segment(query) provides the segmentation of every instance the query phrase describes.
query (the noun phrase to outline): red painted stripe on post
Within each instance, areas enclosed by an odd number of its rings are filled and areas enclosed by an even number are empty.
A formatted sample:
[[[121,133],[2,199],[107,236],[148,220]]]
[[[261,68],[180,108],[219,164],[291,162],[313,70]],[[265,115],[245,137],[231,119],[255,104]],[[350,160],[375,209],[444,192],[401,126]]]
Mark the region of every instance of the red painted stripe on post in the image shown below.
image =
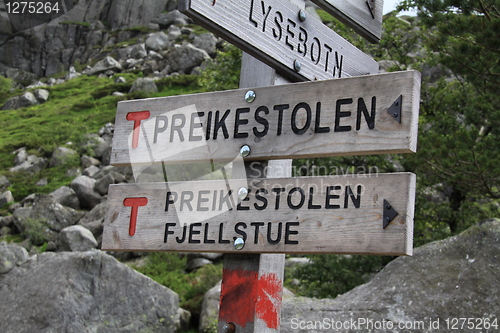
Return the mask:
[[[278,329],[280,322],[280,312],[282,301],[283,282],[275,273],[271,273],[263,275],[259,279],[258,294],[257,299],[256,310],[258,318],[264,321],[269,328]]]
[[[264,321],[269,328],[278,329],[280,322],[279,316],[282,300],[282,295],[283,281],[276,274],[272,273],[266,274],[258,278],[258,272],[254,271],[249,271],[239,268],[234,270],[226,269],[223,270],[223,280],[221,292],[219,319],[227,323],[231,322],[245,328],[248,323],[253,323],[256,317]]]
[[[219,319],[227,323],[231,322],[244,328],[247,324],[254,321],[255,307],[258,283],[258,273],[255,271],[249,271],[239,268],[234,270],[226,269],[223,270],[223,281],[221,290],[221,294],[219,315]]]

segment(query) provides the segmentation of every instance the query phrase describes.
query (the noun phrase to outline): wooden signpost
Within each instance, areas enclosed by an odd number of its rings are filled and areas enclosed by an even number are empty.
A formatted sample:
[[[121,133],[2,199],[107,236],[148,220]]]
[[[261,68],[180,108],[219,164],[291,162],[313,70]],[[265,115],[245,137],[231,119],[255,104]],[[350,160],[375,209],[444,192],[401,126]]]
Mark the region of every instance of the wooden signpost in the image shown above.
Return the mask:
[[[225,38],[256,58],[244,53],[239,90],[122,102],[118,105],[111,160],[113,166],[130,165],[141,170],[158,165],[164,174],[166,164],[208,162],[232,162],[232,180],[227,177],[226,166],[222,167],[225,179],[110,185],[102,248],[108,250],[143,251],[225,252],[218,330],[227,333],[279,333],[285,253],[323,253],[401,255],[412,255],[413,222],[416,176],[409,173],[291,178],[291,160],[280,159],[348,155],[416,152],[420,82],[420,73],[413,71],[377,75],[379,65],[317,20],[307,15],[304,1],[252,0],[180,0],[178,8],[201,25]],[[382,1],[315,0],[317,4],[344,21],[373,43],[380,39]],[[256,165],[261,172],[256,179],[247,172]],[[324,81],[290,84],[274,70],[293,81]]]
[[[111,158],[112,165],[194,162],[213,160],[232,160],[238,155],[242,146],[247,145],[250,150],[246,160],[297,158],[415,152],[417,141],[418,109],[420,98],[420,73],[416,71],[400,72],[332,80],[292,84],[268,87],[160,98],[119,102]]]
[[[103,236],[103,248],[135,251],[230,252],[265,253],[331,253],[397,255],[411,255],[412,245],[413,198],[415,191],[415,176],[410,173],[288,178],[269,178],[248,180],[248,185],[230,189],[226,180],[114,185],[110,186],[106,221],[111,221]],[[235,248],[234,243],[239,237],[244,243],[243,248]]]
[[[378,63],[348,42],[303,9],[289,1],[275,0],[249,0],[245,1],[223,0],[210,1],[204,0],[180,0],[179,9],[185,14],[191,17],[200,25],[217,34],[246,52],[277,70],[285,76],[295,81],[312,80],[321,80],[373,74],[378,73]]]
[[[380,40],[382,32],[382,18],[383,0],[311,0],[327,12],[335,17],[347,25],[351,27],[362,36],[372,43],[378,43]]]

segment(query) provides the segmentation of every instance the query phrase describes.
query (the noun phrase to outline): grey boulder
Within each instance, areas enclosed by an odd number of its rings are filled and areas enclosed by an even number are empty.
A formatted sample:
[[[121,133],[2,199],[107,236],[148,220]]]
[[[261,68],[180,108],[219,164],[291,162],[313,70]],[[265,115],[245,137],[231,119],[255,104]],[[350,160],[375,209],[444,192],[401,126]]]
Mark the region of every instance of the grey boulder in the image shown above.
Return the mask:
[[[34,105],[39,104],[34,94],[30,92],[27,92],[22,95],[13,97],[7,100],[2,109],[5,110],[16,110],[21,108],[28,107]]]
[[[58,147],[53,151],[49,166],[54,167],[62,165],[66,163],[72,159],[78,157],[78,153],[74,150],[69,148],[63,147]]]
[[[15,267],[25,262],[29,259],[29,255],[25,248],[17,245],[6,244],[5,242],[0,242],[0,274],[3,274],[7,273]]]
[[[131,86],[130,92],[140,91],[148,93],[154,93],[158,92],[158,89],[153,79],[149,78],[139,78],[134,82],[132,88]]]
[[[86,228],[80,225],[75,225],[63,229],[60,233],[58,237],[56,245],[59,251],[70,251],[74,252],[81,251],[81,252],[91,250],[97,248],[97,241],[91,232]]]
[[[54,201],[49,195],[41,194],[34,194],[22,200],[20,206],[13,212],[14,220],[14,224],[20,232],[29,235],[36,236],[41,243],[51,240],[54,241],[57,239],[57,234],[66,227],[76,224],[83,214],[71,208],[63,206],[59,203]]]
[[[182,46],[177,45],[167,53],[163,56],[169,60],[167,64],[170,72],[181,72],[189,74],[193,68],[201,65],[206,60],[210,59],[210,57],[206,51],[201,49],[197,48],[191,44],[181,45]]]
[[[9,169],[12,172],[24,171],[28,172],[33,173],[39,172],[45,168],[47,164],[47,160],[46,159],[42,157],[38,157],[34,155],[29,155],[21,164],[17,165],[16,166]]]
[[[171,44],[169,38],[164,32],[159,32],[151,34],[146,40],[145,45],[148,49],[158,52],[159,52],[167,48],[172,45]]]
[[[96,180],[87,176],[82,175],[76,178],[71,182],[70,186],[75,192],[80,202],[81,208],[91,209],[103,201],[102,197],[99,193],[94,190],[94,187]]]
[[[119,72],[123,69],[119,62],[117,61],[113,58],[109,56],[108,56],[103,59],[99,61],[96,65],[86,72],[87,75],[97,75],[106,72],[110,70],[115,72]]]
[[[179,321],[178,306],[179,300],[177,294],[123,264],[101,251],[95,250],[84,252],[47,252],[32,257],[22,265],[14,268],[7,274],[3,275],[0,291],[0,331],[4,333],[62,332],[74,333],[91,332],[121,333],[126,332],[174,332]]]
[[[400,326],[412,325],[398,331],[425,332],[448,331],[445,320],[451,318],[497,318],[500,305],[500,268],[498,264],[500,256],[500,219],[481,222],[456,236],[427,244],[415,250],[413,257],[401,257],[394,260],[369,282],[333,299],[293,298],[284,302],[282,310],[281,332],[323,332],[326,328],[314,323],[327,319],[327,324],[348,322],[348,328],[341,332],[358,332],[363,331],[396,332]],[[373,322],[379,329],[359,325],[359,319]],[[351,319],[358,326],[351,325]],[[385,330],[382,326],[385,321]]]
[[[12,192],[10,191],[6,191],[0,194],[0,207],[1,207],[9,203],[10,203],[14,202],[14,198]]]
[[[62,186],[49,194],[49,196],[62,205],[65,206],[75,209],[80,209],[80,203],[78,198],[74,190],[67,186]]]

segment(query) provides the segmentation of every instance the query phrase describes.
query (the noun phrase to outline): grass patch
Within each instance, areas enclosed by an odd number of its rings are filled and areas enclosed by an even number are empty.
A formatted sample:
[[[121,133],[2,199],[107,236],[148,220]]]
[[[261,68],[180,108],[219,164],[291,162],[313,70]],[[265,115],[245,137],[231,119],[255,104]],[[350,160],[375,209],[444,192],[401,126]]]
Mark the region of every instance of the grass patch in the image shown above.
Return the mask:
[[[72,179],[64,175],[68,168],[78,166],[79,161],[74,165],[65,165],[65,167],[45,169],[36,174],[11,173],[7,170],[15,165],[13,151],[24,146],[32,154],[49,158],[55,148],[69,142],[77,143],[82,141],[82,137],[88,133],[94,133],[107,123],[114,123],[117,105],[120,100],[170,96],[202,92],[196,76],[183,75],[165,78],[157,81],[159,92],[154,94],[148,94],[141,92],[128,93],[133,82],[143,74],[125,73],[118,74],[125,78],[127,83],[121,84],[114,84],[114,78],[101,78],[83,75],[62,84],[46,88],[50,93],[49,100],[43,104],[17,110],[0,110],[0,174],[6,175],[12,183],[11,190],[15,198],[19,200],[32,193],[49,193],[63,185],[68,185]],[[36,182],[47,177],[49,184],[43,187],[36,187]],[[125,93],[125,96],[111,96],[114,91]],[[4,86],[9,86],[8,80],[3,80]]]
[[[76,164],[65,164],[60,166],[51,168],[47,168],[37,173],[31,173],[23,171],[15,172],[5,172],[5,174],[12,184],[9,188],[13,195],[15,200],[18,201],[33,193],[41,193],[48,194],[62,186],[69,185],[74,178],[75,177],[66,175],[66,171],[72,167],[76,167]],[[37,182],[47,177],[47,185],[43,186],[36,186]]]
[[[188,273],[184,271],[187,262],[187,258],[176,253],[170,253],[161,252],[157,253],[153,253],[148,256],[146,265],[142,267],[133,267],[138,271],[150,277],[157,282],[169,288],[178,293],[180,300],[180,307],[181,307],[191,312],[193,316],[199,316],[201,309],[201,304],[204,294],[218,282],[222,277],[222,264],[210,265],[206,265],[195,271]]]
[[[21,235],[6,235],[0,237],[0,242],[5,242],[9,244],[12,243],[19,243],[23,241],[24,241],[24,237]]]

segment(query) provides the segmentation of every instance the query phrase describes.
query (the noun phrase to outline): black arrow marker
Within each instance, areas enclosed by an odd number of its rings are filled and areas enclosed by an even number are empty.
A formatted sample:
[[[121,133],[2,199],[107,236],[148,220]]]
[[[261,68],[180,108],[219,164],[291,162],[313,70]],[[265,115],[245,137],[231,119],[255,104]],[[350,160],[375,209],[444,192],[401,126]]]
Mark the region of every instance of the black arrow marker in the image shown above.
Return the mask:
[[[387,200],[384,199],[383,216],[383,229],[385,229],[390,223],[398,214],[398,213]]]
[[[402,100],[403,96],[401,94],[393,103],[388,109],[387,112],[396,120],[400,123],[401,123],[402,102]]]
[[[373,19],[375,19],[375,0],[370,0],[366,1],[366,3]]]

